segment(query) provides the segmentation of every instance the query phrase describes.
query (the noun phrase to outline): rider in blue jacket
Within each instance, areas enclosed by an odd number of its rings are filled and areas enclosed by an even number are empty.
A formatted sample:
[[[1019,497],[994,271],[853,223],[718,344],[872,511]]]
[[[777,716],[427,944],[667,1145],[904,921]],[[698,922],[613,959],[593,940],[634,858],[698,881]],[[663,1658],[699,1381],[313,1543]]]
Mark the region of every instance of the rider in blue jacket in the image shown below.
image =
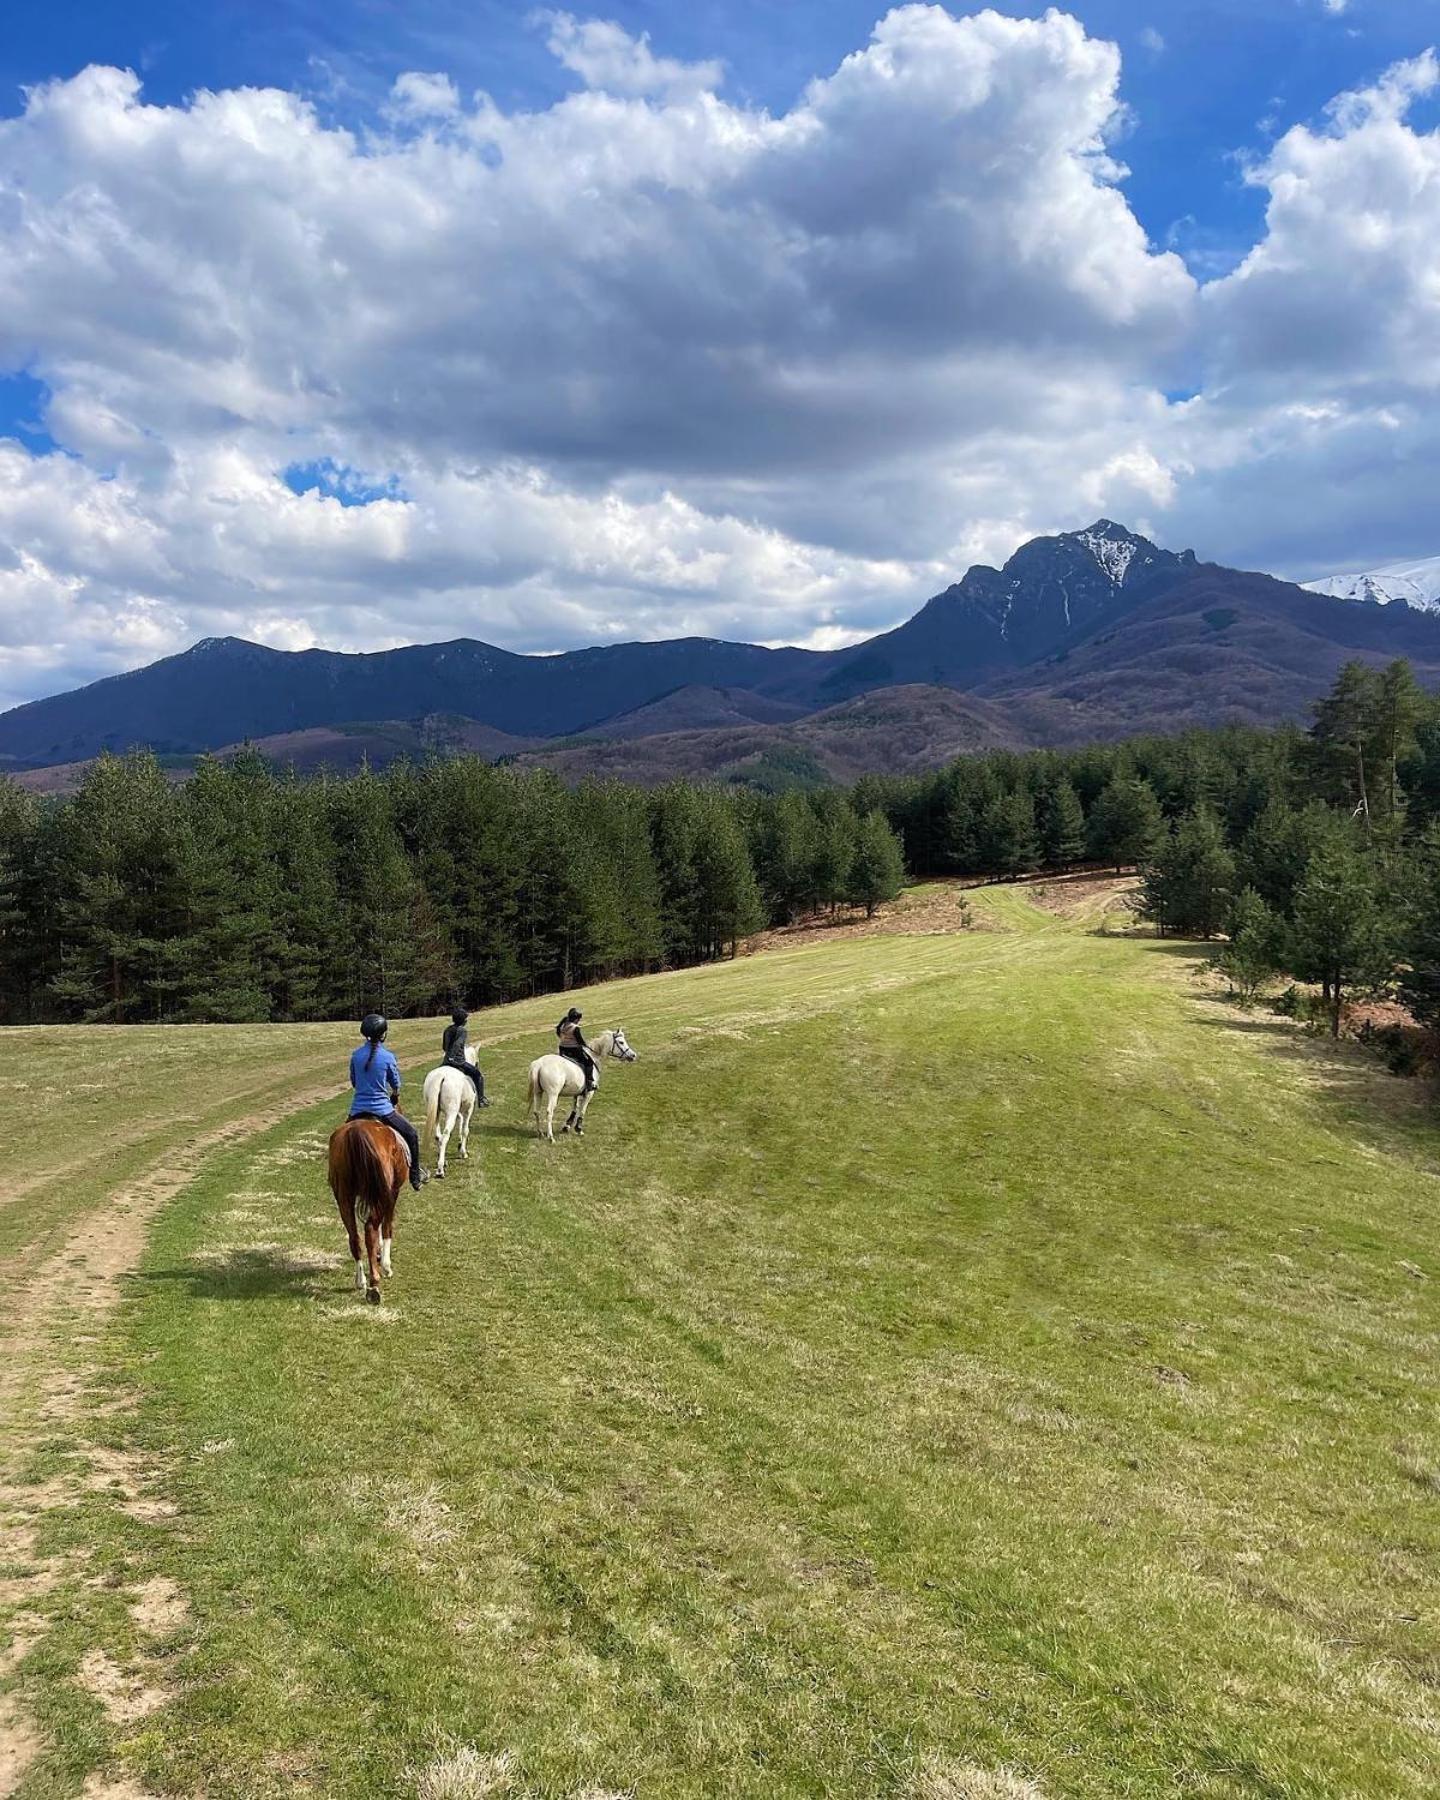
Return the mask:
[[[350,1080],[354,1093],[349,1118],[376,1118],[396,1131],[406,1143],[410,1156],[410,1185],[418,1191],[429,1176],[421,1167],[419,1138],[415,1127],[398,1110],[401,1080],[398,1062],[383,1041],[388,1032],[388,1022],[382,1014],[370,1013],[360,1023],[364,1041],[350,1057]]]

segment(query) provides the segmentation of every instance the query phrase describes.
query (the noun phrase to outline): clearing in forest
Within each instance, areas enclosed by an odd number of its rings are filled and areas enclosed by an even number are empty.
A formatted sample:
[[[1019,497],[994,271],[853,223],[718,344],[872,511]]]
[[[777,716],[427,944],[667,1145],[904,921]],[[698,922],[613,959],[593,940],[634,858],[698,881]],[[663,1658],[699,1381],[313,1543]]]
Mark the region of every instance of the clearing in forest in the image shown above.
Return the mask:
[[[9,1031],[0,1041],[7,1082],[37,1139],[7,1200],[6,1441],[0,1785],[33,1800],[74,1795],[799,1797],[1430,1796],[1440,1749],[1440,1442],[1433,1375],[1440,1246],[1431,1101],[1362,1057],[1204,997],[1192,982],[1193,948],[1095,932],[1103,903],[1047,910],[1010,888],[970,896],[995,928],[956,935],[858,935],[588,992],[586,1026],[623,1025],[642,1060],[607,1072],[584,1143],[536,1144],[522,1119],[524,1070],[559,1013],[555,998],[475,1016],[496,1107],[477,1116],[470,1163],[402,1203],[385,1306],[359,1301],[320,1161],[352,1035],[347,1027]],[[435,1024],[405,1023],[393,1037],[413,1094],[439,1040]]]

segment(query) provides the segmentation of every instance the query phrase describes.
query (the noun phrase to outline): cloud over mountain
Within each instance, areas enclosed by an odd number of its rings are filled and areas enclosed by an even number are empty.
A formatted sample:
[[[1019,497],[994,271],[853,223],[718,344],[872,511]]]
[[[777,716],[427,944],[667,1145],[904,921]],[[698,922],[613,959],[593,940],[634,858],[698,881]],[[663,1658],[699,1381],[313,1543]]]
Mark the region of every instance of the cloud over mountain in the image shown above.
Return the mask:
[[[973,559],[999,560],[1030,533],[1111,512],[1222,557],[1313,571],[1373,502],[1388,544],[1355,544],[1355,559],[1377,561],[1412,547],[1424,457],[1432,468],[1437,290],[1425,259],[1440,209],[1436,138],[1407,122],[1436,75],[1423,56],[1283,137],[1248,177],[1270,194],[1266,234],[1235,273],[1202,289],[1177,256],[1152,248],[1123,195],[1120,54],[1060,12],[1024,21],[910,4],[778,115],[726,98],[719,64],[681,62],[612,25],[553,12],[536,25],[580,85],[546,110],[507,112],[437,70],[405,74],[366,131],[340,129],[296,93],[245,88],[150,106],[134,74],[98,67],[36,89],[0,128],[0,366],[42,381],[52,450],[0,445],[0,633],[6,702],[156,656],[206,633],[354,648],[470,632],[519,649],[686,632],[828,644],[891,623]],[[1344,485],[1317,510],[1316,484]],[[1322,541],[1299,542],[1308,511]]]

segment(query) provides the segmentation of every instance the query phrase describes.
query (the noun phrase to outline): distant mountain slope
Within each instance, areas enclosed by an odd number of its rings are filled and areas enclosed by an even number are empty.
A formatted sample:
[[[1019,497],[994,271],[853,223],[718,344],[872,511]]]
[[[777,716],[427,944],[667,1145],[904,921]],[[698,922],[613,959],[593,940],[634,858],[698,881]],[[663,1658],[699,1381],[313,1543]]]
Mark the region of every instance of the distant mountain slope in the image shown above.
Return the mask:
[[[1228,722],[1263,724],[1307,719],[1311,705],[1347,659],[1383,662],[1403,655],[1411,660],[1423,685],[1440,687],[1440,619],[1403,608],[1366,607],[1313,594],[1269,577],[1201,565],[1187,581],[1094,633],[1088,640],[1032,666],[983,683],[976,693],[1005,708],[1007,718],[1036,742],[1054,744]]]
[[[1415,610],[1440,612],[1440,556],[1414,562],[1390,565],[1367,573],[1325,577],[1302,584],[1309,591],[1336,598],[1386,605],[1400,600]]]
[[[651,786],[678,776],[740,780],[773,787],[851,782],[864,773],[910,773],[933,767],[965,752],[990,747],[1021,747],[1025,741],[1009,723],[1001,709],[944,688],[908,686],[867,694],[784,726],[756,724],[717,730],[696,730],[585,742],[529,752],[516,759],[523,766],[548,766],[572,783],[592,774]]]
[[[354,721],[414,721],[446,714],[513,739],[617,739],[765,729],[879,689],[944,688],[1004,700],[1007,714],[988,723],[1047,742],[1237,718],[1268,722],[1301,716],[1347,655],[1412,657],[1427,680],[1440,673],[1440,608],[1364,606],[1167,551],[1110,520],[1084,530],[1031,540],[999,570],[978,565],[902,625],[849,649],[825,653],[696,639],[614,645],[551,656],[521,656],[470,640],[355,655],[318,650],[286,654],[234,639],[207,640],[180,656],[0,715],[0,769],[71,763],[143,743],[171,756],[286,735],[300,758],[329,755],[293,734],[357,730]],[[934,723],[928,702],[915,728],[921,739]],[[388,734],[423,728],[382,724],[366,728]]]
[[[511,734],[540,739],[582,729],[696,681],[721,688],[771,689],[789,682],[804,686],[815,653],[696,639],[602,647],[552,657],[522,656],[469,640],[356,655],[319,650],[286,653],[232,638],[205,640],[180,656],[0,715],[0,756],[31,765],[74,760],[143,744],[162,752],[190,752],[290,732],[363,720],[411,719],[437,713],[458,714]]]
[[[633,738],[677,731],[709,730],[748,725],[782,723],[803,715],[809,709],[801,703],[786,701],[742,689],[726,689],[690,684],[632,711],[615,716],[584,732],[584,737],[602,739]]]
[[[415,721],[386,721],[331,727],[317,727],[255,739],[248,746],[281,767],[305,776],[324,770],[350,774],[366,763],[379,770],[404,757],[419,762],[432,755],[472,754],[491,761],[535,748],[541,740],[517,737],[467,719],[443,715]],[[95,759],[86,759],[19,771],[11,777],[25,790],[45,794],[74,792]],[[164,760],[167,775],[177,782],[190,778],[200,754],[167,755]],[[246,747],[238,743],[220,747],[210,754],[227,757]]]

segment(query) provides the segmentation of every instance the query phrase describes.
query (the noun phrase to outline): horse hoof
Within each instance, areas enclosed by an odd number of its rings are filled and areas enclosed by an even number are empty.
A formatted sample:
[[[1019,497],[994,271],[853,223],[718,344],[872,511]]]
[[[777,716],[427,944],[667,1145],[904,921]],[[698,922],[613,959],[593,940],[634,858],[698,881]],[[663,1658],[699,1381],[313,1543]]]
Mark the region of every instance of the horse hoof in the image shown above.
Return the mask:
[[[378,1286],[367,1289],[366,1297],[368,1304],[377,1305],[381,1304],[381,1294]]]

